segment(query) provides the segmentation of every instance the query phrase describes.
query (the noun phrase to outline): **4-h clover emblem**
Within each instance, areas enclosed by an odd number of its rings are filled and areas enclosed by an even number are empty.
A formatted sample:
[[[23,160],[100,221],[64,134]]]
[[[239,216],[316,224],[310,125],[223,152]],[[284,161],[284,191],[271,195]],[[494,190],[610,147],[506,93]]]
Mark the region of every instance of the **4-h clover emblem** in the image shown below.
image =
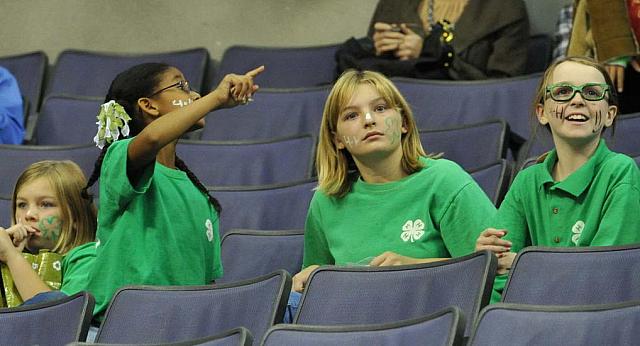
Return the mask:
[[[585,226],[585,223],[580,220],[576,222],[572,228],[572,234],[573,232],[571,239],[573,243],[577,246],[581,235],[583,230]]]
[[[414,220],[416,221],[409,220],[404,224],[402,228],[403,232],[401,234],[401,239],[405,242],[409,241],[413,242],[418,240],[424,235],[424,231],[425,225],[423,221],[419,219]]]
[[[207,238],[210,242],[213,241],[214,234],[213,231],[213,225],[211,221],[212,220],[207,219],[205,223],[206,230],[206,234]]]

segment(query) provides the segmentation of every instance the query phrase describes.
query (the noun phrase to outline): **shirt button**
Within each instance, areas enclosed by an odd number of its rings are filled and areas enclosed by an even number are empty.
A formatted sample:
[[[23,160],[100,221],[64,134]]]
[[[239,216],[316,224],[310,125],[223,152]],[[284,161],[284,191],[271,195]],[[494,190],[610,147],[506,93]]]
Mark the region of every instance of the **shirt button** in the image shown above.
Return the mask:
[[[553,241],[556,243],[560,243],[560,237],[557,236],[553,238]]]
[[[559,209],[557,208],[553,208],[552,210],[553,214],[558,214]]]

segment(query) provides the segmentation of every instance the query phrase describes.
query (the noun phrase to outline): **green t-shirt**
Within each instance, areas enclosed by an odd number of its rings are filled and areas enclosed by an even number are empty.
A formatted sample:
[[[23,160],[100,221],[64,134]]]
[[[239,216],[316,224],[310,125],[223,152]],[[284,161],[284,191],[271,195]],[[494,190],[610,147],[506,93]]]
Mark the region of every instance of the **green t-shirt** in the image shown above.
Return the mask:
[[[374,257],[388,251],[415,258],[444,258],[461,256],[473,252],[478,235],[485,227],[496,211],[490,200],[473,179],[456,164],[449,160],[421,158],[425,167],[419,171],[398,181],[381,184],[369,184],[360,179],[354,183],[351,191],[343,198],[330,197],[320,191],[316,191],[310,205],[305,227],[304,267],[315,264],[366,264]]]
[[[508,230],[505,239],[512,242],[512,252],[517,252],[527,246],[575,247],[580,246],[608,246],[640,243],[640,212],[640,172],[634,160],[625,155],[610,151],[602,139],[595,152],[584,165],[562,181],[556,183],[550,175],[557,160],[557,154],[554,148],[542,163],[531,166],[518,174],[498,211],[491,227]],[[497,276],[494,287],[500,293],[506,281],[506,275]],[[500,298],[494,294],[491,301],[496,301]]]
[[[192,183],[184,172],[166,167],[156,162],[146,167],[136,186],[132,186],[127,174],[127,150],[131,139],[115,141],[108,149],[102,165],[100,183],[100,206],[98,218],[96,257],[93,269],[89,276],[88,289],[96,298],[96,308],[93,314],[100,319],[116,290],[124,285],[205,285],[222,275],[218,221],[218,214],[203,193]]]
[[[62,262],[62,284],[60,290],[67,295],[72,295],[85,290],[89,274],[92,269],[94,263],[96,250],[96,242],[90,242],[74,248],[65,255]]]

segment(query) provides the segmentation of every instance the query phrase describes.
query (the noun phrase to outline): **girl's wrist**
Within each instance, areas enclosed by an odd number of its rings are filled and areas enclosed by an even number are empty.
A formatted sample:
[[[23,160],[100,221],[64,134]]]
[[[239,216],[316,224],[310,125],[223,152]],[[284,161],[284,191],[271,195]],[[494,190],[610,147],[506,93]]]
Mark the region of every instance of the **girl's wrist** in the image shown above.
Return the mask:
[[[24,260],[24,258],[21,253],[16,248],[12,248],[7,250],[6,259],[6,264],[9,265],[14,263],[18,261]]]
[[[206,95],[206,97],[210,97],[211,99],[210,101],[212,106],[212,110],[214,110],[220,108],[224,103],[224,95],[222,95],[222,91],[218,88]]]

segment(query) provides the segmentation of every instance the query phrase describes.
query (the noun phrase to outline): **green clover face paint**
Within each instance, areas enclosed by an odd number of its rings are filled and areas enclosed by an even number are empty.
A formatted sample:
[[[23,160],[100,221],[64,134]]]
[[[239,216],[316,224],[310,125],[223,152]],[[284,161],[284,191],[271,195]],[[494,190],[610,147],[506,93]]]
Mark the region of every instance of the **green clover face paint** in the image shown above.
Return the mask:
[[[38,223],[38,228],[41,233],[40,238],[48,243],[56,244],[60,236],[62,229],[62,223],[61,219],[57,216],[49,216],[41,219]]]
[[[384,130],[386,134],[390,136],[390,141],[391,145],[395,145],[400,139],[401,136],[398,124],[398,119],[389,117],[385,119],[385,123],[386,127],[385,130]]]

